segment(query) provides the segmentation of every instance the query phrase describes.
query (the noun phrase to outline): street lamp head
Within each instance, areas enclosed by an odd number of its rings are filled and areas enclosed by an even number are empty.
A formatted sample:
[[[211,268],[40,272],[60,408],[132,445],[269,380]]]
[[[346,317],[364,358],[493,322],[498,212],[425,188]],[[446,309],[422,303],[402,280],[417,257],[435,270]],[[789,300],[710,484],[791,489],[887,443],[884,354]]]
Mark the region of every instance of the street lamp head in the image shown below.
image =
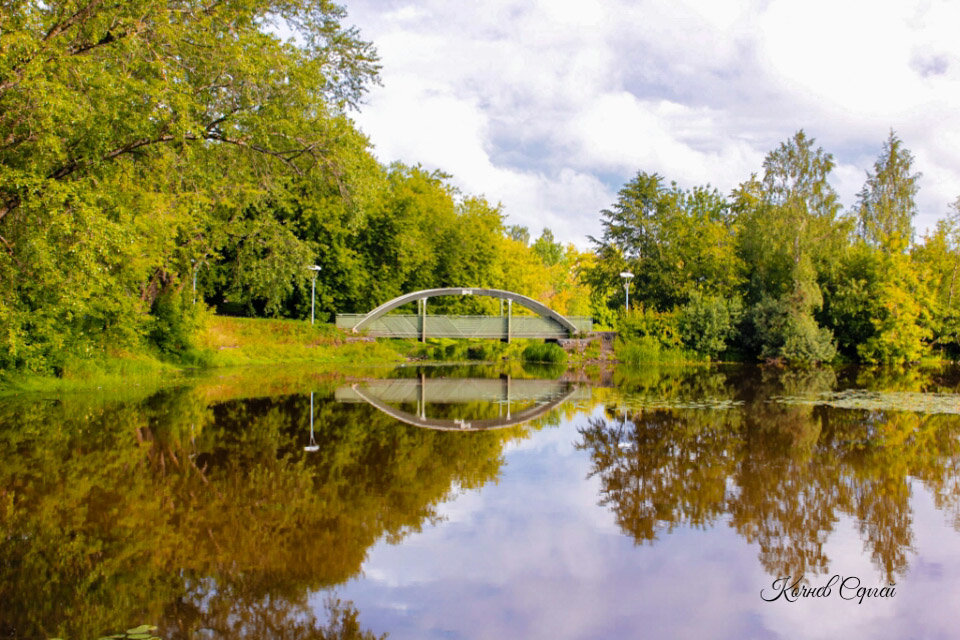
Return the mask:
[[[318,272],[321,271],[321,267],[317,265],[314,265],[306,267],[310,270]]]
[[[619,273],[620,277],[621,277],[628,280],[633,278],[635,276],[631,273],[626,271]]]

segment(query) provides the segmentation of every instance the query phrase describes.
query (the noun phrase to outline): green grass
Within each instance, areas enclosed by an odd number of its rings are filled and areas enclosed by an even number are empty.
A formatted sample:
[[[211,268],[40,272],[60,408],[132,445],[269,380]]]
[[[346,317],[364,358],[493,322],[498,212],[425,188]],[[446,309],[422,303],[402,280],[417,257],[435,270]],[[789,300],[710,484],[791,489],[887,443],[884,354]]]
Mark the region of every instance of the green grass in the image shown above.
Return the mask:
[[[219,367],[290,363],[360,364],[396,363],[404,360],[403,349],[395,349],[385,342],[359,340],[353,341],[330,324],[311,325],[307,322],[298,320],[252,319],[215,316],[209,318],[198,339],[198,347],[208,353],[208,367]]]
[[[155,389],[182,381],[190,374],[184,368],[163,361],[151,353],[135,353],[127,351],[110,351],[85,359],[75,358],[67,361],[58,376],[23,373],[0,372],[0,395],[28,393],[68,392],[95,389],[110,389],[123,387],[140,390]]]
[[[328,365],[342,367],[397,363],[405,360],[405,354],[412,346],[399,341],[351,340],[332,325],[324,324],[311,325],[305,321],[241,318],[210,316],[204,320],[189,358],[183,358],[178,362],[165,361],[156,351],[145,347],[140,351],[109,350],[87,358],[76,358],[65,363],[58,376],[0,372],[0,395],[128,388],[157,388],[179,383],[206,370],[254,365],[305,364]]]
[[[27,392],[55,392],[127,388],[140,390],[178,384],[206,372],[238,367],[278,365],[306,365],[344,369],[399,363],[414,358],[438,362],[487,362],[502,367],[530,361],[562,367],[567,361],[567,353],[559,345],[533,340],[518,340],[508,343],[492,340],[467,340],[435,339],[423,344],[413,340],[375,340],[347,335],[330,324],[311,325],[303,320],[257,319],[210,315],[204,318],[188,355],[174,362],[165,361],[157,351],[146,348],[139,352],[117,351],[68,362],[57,377],[0,373],[0,393],[5,395]]]
[[[567,360],[567,354],[563,348],[556,344],[552,343],[530,343],[523,351],[523,361],[532,362],[554,364],[564,364]]]
[[[634,340],[626,341],[618,339],[615,343],[614,350],[617,360],[627,365],[636,366],[648,364],[680,364],[703,363],[709,362],[708,358],[696,352],[680,348],[665,347],[655,338],[645,336]]]

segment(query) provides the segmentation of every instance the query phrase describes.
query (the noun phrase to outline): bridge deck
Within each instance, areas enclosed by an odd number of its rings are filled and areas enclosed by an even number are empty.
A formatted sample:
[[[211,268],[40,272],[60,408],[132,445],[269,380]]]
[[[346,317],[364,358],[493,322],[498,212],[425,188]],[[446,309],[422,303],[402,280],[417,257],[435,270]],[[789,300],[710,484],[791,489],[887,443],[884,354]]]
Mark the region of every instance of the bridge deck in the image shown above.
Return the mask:
[[[508,317],[486,316],[428,316],[426,318],[426,336],[433,338],[489,338],[493,339],[518,338],[564,338],[568,336],[566,329],[553,320],[542,316],[517,316]],[[416,338],[421,336],[421,317],[416,315],[385,315],[370,322],[363,330],[369,335],[379,337],[399,337]],[[349,331],[366,316],[362,314],[337,314],[336,327]],[[583,334],[592,330],[592,317],[569,317],[569,319]]]

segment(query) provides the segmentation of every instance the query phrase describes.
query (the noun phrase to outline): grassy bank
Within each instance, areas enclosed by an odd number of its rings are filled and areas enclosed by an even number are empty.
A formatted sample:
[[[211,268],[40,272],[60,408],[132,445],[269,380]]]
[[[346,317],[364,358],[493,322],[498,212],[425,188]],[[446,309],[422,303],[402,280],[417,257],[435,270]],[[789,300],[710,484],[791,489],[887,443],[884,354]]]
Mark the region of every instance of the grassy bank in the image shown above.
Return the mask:
[[[329,324],[311,325],[306,321],[244,318],[208,315],[204,317],[192,340],[188,362],[173,361],[156,350],[145,347],[139,351],[108,349],[85,358],[75,358],[67,361],[56,376],[0,373],[0,395],[37,392],[58,392],[125,389],[138,392],[183,383],[207,372],[239,367],[281,365],[298,365],[338,371],[369,366],[395,364],[411,359],[427,362],[543,363],[556,367],[576,364],[600,348],[596,345],[589,347],[586,354],[575,354],[571,361],[561,347],[536,340],[516,340],[509,344],[490,340],[464,340],[438,339],[422,344],[414,340],[378,340],[345,334]]]
[[[567,362],[567,354],[560,346],[538,340],[518,339],[509,343],[487,339],[457,339],[441,338],[430,339],[425,343],[416,343],[406,346],[405,353],[414,358],[435,362],[486,362],[493,363],[507,361],[517,361],[553,364],[562,364]]]
[[[347,336],[331,325],[323,324],[311,325],[305,321],[239,318],[212,316],[199,334],[198,345],[207,356],[207,367],[218,367],[291,363],[346,364],[354,365],[395,363],[403,361],[412,344],[402,341],[380,342]]]
[[[56,376],[15,373],[0,373],[0,395],[37,392],[63,392],[121,388],[153,389],[182,383],[208,370],[256,365],[307,364],[332,367],[361,366],[402,362],[413,344],[402,341],[380,342],[359,339],[355,341],[341,333],[331,325],[314,325],[301,321],[207,316],[196,337],[196,354],[190,366],[164,359],[158,352],[145,348],[139,351],[108,349],[85,358],[74,358],[67,361]]]
[[[183,382],[194,374],[191,370],[162,360],[154,354],[121,350],[109,350],[85,359],[74,358],[67,361],[57,376],[52,376],[24,373],[14,373],[0,372],[0,396],[28,393],[59,392],[124,389],[131,392],[149,392],[160,387]]]
[[[703,364],[711,362],[709,357],[691,350],[678,347],[666,347],[657,339],[647,336],[644,336],[627,341],[618,339],[615,344],[614,351],[617,361],[632,366],[640,366],[654,364]]]

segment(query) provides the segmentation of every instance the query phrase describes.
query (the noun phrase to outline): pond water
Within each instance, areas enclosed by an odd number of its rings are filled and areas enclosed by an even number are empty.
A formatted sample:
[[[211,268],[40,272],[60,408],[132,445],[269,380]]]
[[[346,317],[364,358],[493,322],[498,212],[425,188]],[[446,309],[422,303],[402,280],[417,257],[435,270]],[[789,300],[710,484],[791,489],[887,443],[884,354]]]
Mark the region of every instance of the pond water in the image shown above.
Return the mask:
[[[891,372],[860,369],[789,372],[748,366],[582,373],[517,369],[509,375],[481,367],[405,367],[356,375],[291,370],[232,372],[152,393],[12,397],[0,400],[0,638],[96,638],[149,624],[160,638],[614,638],[655,637],[754,638],[954,638],[960,573],[960,370]]]

